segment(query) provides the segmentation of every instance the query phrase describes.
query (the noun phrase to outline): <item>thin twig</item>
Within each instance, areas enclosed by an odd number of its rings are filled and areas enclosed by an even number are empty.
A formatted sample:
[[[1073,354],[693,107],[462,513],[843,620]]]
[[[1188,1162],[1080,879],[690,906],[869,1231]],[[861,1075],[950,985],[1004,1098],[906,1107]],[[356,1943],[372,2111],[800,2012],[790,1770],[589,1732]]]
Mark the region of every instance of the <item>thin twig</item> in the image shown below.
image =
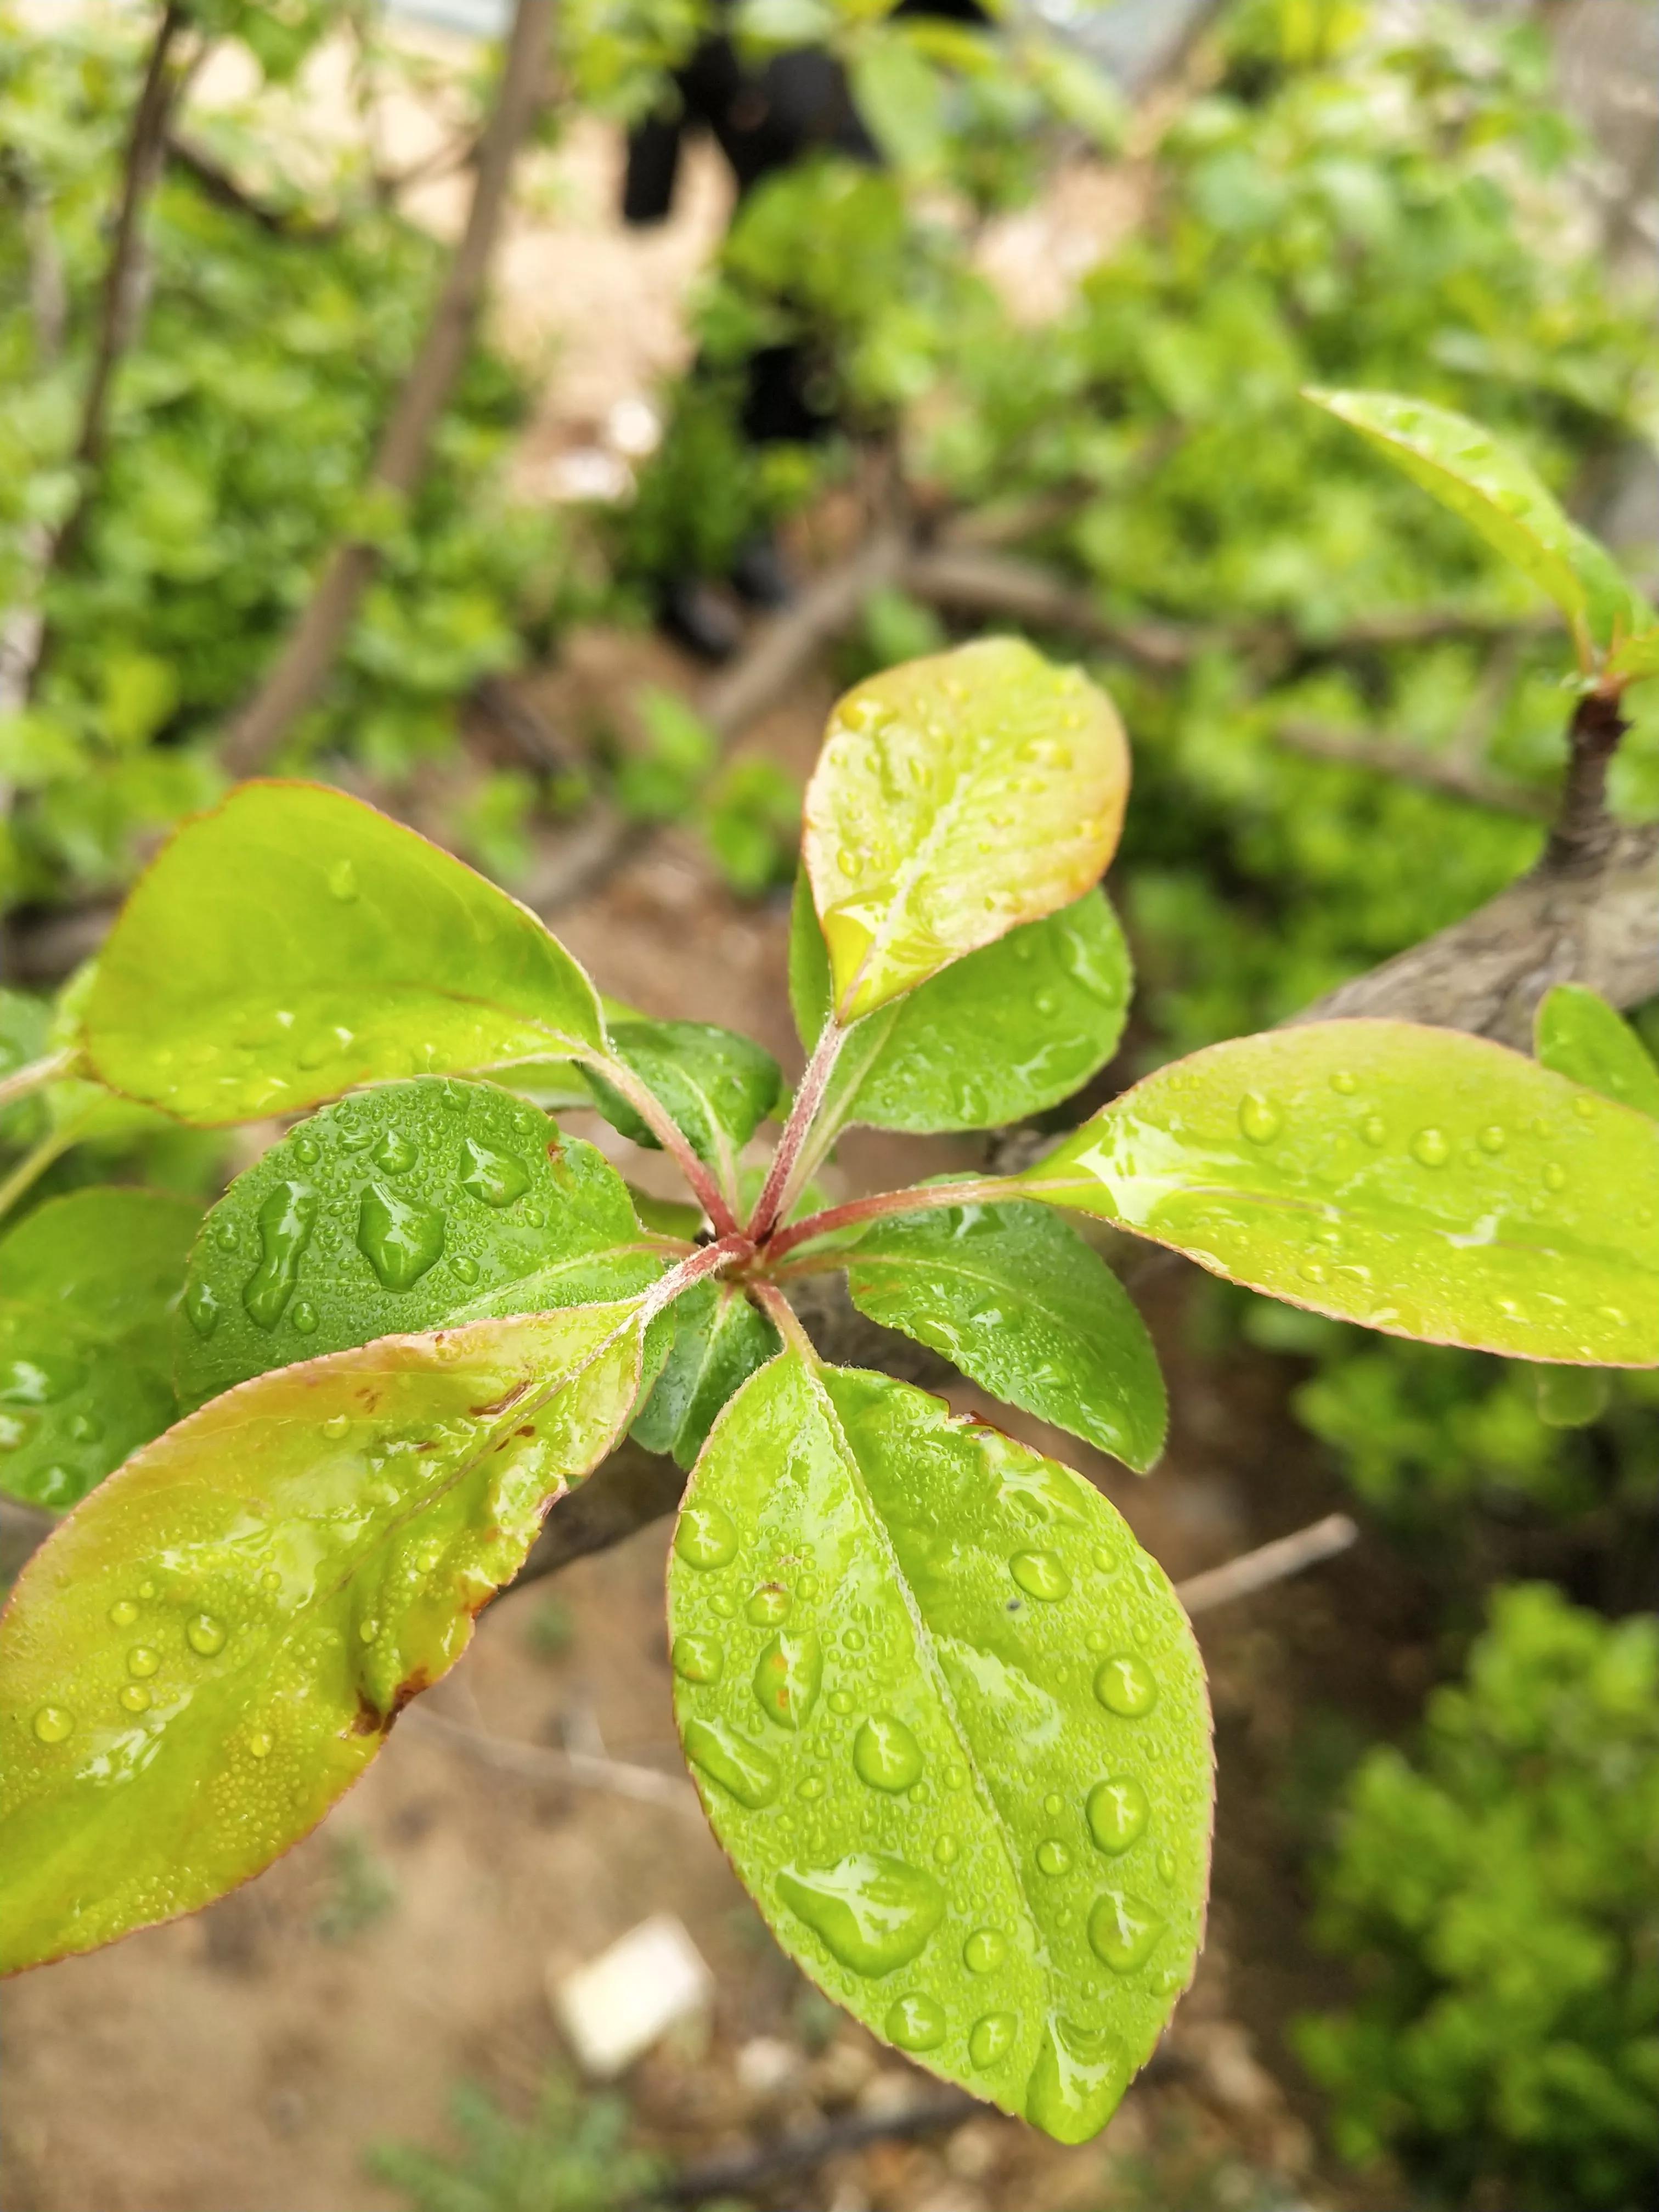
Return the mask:
[[[1549,795],[1507,777],[1495,775],[1450,755],[1434,754],[1405,740],[1364,735],[1314,721],[1294,719],[1277,725],[1271,734],[1278,744],[1314,759],[1363,769],[1498,811],[1547,822],[1556,811]]]
[[[1189,1615],[1208,1611],[1291,1577],[1351,1547],[1360,1534],[1357,1524],[1346,1514],[1334,1513],[1291,1534],[1266,1544],[1176,1585],[1176,1594]]]
[[[705,2199],[746,2197],[766,2184],[789,2174],[803,2172],[877,2142],[903,2140],[952,2129],[987,2107],[962,2090],[949,2090],[926,2096],[895,2112],[850,2114],[813,2128],[787,2135],[753,2150],[716,2156],[686,2167],[659,2186],[653,2201],[696,2204]]]
[[[167,163],[189,176],[203,196],[216,206],[251,222],[268,234],[284,240],[310,243],[327,242],[340,234],[340,218],[318,216],[302,207],[275,205],[264,201],[247,189],[204,149],[174,130],[167,133],[164,149]]]
[[[532,1782],[593,1788],[636,1801],[702,1815],[696,1788],[682,1778],[587,1752],[554,1748],[502,1737],[453,1719],[421,1702],[404,1711],[399,1725],[447,1744],[478,1763]]]

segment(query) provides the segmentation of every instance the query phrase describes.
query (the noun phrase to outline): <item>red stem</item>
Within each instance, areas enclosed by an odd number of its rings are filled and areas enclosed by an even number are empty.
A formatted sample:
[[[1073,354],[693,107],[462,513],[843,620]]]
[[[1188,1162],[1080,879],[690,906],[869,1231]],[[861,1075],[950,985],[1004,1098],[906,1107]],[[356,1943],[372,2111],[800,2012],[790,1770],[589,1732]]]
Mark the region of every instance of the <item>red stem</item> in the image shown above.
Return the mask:
[[[786,1343],[816,1364],[817,1355],[805,1328],[781,1291],[772,1284],[756,1279],[748,1285],[751,1294],[771,1320]]]
[[[773,1264],[804,1242],[820,1237],[844,1227],[890,1215],[916,1212],[954,1205],[990,1202],[1010,1195],[1010,1179],[997,1177],[981,1178],[874,1194],[820,1212],[786,1228],[771,1239],[767,1247],[767,1260]]]
[[[717,1273],[728,1263],[752,1255],[751,1242],[739,1231],[702,1248],[659,1280],[647,1296],[647,1317],[654,1315],[705,1278]]]
[[[792,1108],[749,1224],[749,1234],[758,1243],[769,1235],[789,1202],[791,1180],[813,1122],[821,1106],[847,1031],[830,1017],[823,1029],[796,1093]]]
[[[739,1225],[717,1184],[683,1133],[647,1085],[623,1062],[607,1057],[592,1063],[633,1107],[676,1163],[715,1230],[723,1238],[736,1232]]]

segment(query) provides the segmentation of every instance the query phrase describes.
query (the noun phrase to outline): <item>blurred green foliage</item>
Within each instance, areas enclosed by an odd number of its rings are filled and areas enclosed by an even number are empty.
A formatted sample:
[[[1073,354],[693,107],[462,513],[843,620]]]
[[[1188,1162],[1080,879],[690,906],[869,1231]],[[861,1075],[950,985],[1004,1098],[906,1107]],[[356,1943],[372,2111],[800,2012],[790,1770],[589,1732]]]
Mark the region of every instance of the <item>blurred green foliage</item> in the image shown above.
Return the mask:
[[[1347,1786],[1335,1852],[1322,1877],[1320,1932],[1355,1964],[1360,1993],[1352,2010],[1302,2022],[1297,2042],[1305,2064],[1334,2098],[1338,2147],[1358,2163],[1390,2152],[1438,2198],[1528,2206],[1632,2208],[1650,2202],[1659,2147],[1659,1620],[1647,1614],[1611,1624],[1571,1604],[1550,1586],[1528,1583],[1499,1593],[1462,1683],[1434,1694],[1415,1756],[1382,1747],[1369,1753]]]
[[[453,2121],[464,2148],[453,2161],[412,2144],[387,2145],[373,2151],[368,2162],[374,2176],[397,2191],[414,2212],[613,2212],[652,2203],[666,2169],[662,2160],[628,2148],[630,2116],[625,2101],[617,2094],[585,2094],[566,2075],[550,2074],[533,2118],[524,2124],[507,2118],[482,2088],[461,2084],[452,2096]]]

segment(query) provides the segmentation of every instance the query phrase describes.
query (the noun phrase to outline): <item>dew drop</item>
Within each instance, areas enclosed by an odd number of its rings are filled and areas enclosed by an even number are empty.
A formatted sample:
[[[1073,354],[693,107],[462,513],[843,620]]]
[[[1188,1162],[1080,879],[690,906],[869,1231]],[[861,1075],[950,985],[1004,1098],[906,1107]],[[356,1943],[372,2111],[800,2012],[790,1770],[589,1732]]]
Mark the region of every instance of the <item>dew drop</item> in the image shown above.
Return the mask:
[[[1121,1974],[1136,1971],[1148,1960],[1165,1928],[1166,1922],[1138,1898],[1122,1890],[1107,1890],[1097,1899],[1090,1913],[1086,1929],[1091,1948],[1106,1966]]]
[[[104,1434],[104,1425],[97,1416],[82,1411],[74,1415],[69,1424],[70,1434],[75,1441],[84,1443],[98,1441]]]
[[[842,1689],[831,1692],[828,1701],[831,1711],[842,1717],[851,1713],[854,1708],[854,1700],[851,1693]]]
[[[786,1865],[776,1878],[782,1901],[817,1934],[841,1964],[862,1975],[876,1979],[912,1961],[921,1951],[945,1913],[945,1893],[933,1877],[891,1855],[861,1853],[847,1856],[824,1869]]]
[[[1326,1281],[1328,1271],[1324,1264],[1317,1260],[1310,1259],[1302,1262],[1297,1270],[1300,1278],[1310,1283],[1317,1285]]]
[[[131,1682],[123,1686],[118,1694],[118,1702],[128,1713],[139,1714],[149,1709],[152,1702],[151,1692],[141,1683]]]
[[[298,1182],[283,1182],[271,1189],[258,1210],[257,1223],[262,1256],[259,1263],[243,1287],[242,1302],[252,1321],[263,1330],[275,1330],[295,1290],[300,1263],[315,1227],[319,1200],[316,1190]]]
[[[937,2001],[923,1994],[909,1994],[897,1999],[889,2009],[883,2026],[887,2038],[898,2048],[914,2052],[932,2050],[943,2041],[945,2032],[945,2014]]]
[[[1016,2015],[1007,2011],[988,2014],[975,2022],[969,2037],[969,2055],[972,2063],[981,2069],[995,2068],[1006,2056],[1017,2039],[1018,2026]]]
[[[853,1763],[859,1778],[870,1786],[892,1794],[910,1788],[920,1778],[925,1760],[915,1736],[904,1723],[890,1715],[878,1714],[868,1717],[857,1730],[853,1748]]]
[[[414,1165],[417,1156],[417,1146],[402,1132],[392,1127],[383,1133],[372,1155],[374,1163],[387,1173],[398,1174],[405,1172]]]
[[[1595,1101],[1589,1095],[1582,1091],[1574,1094],[1571,1102],[1572,1109],[1581,1119],[1589,1120],[1594,1117],[1596,1109]]]
[[[762,1585],[752,1593],[745,1606],[745,1618],[757,1626],[777,1626],[787,1618],[792,1607],[792,1594],[781,1584],[773,1583]]]
[[[1483,1127],[1478,1133],[1477,1141],[1481,1149],[1489,1154],[1494,1155],[1502,1152],[1507,1144],[1507,1133],[1501,1125],[1492,1124]]]
[[[419,1574],[428,1575],[434,1572],[442,1563],[445,1554],[445,1547],[441,1541],[428,1542],[414,1556],[414,1565]]]
[[[1120,2100],[1129,2071],[1121,2044],[1108,2032],[1086,2029],[1056,2014],[1046,2022],[1040,2051],[1027,2086],[1025,2111],[1028,2120],[1063,2144],[1082,2143],[1098,2133]]]
[[[1069,1871],[1072,1864],[1072,1855],[1066,1844],[1057,1838],[1048,1838],[1040,1844],[1035,1854],[1036,1863],[1042,1872],[1052,1877],[1057,1877]]]
[[[356,1243],[385,1288],[399,1291],[410,1288],[425,1274],[443,1253],[446,1225],[441,1213],[417,1202],[405,1200],[375,1181],[366,1185],[360,1201]]]
[[[795,1731],[804,1725],[817,1701],[822,1682],[823,1656],[820,1639],[813,1631],[782,1629],[772,1638],[757,1659],[753,1680],[755,1696],[768,1717],[780,1726]]]
[[[247,1737],[247,1748],[251,1756],[257,1760],[262,1760],[269,1755],[273,1747],[273,1739],[268,1732],[257,1729]]]
[[[1435,1127],[1428,1127],[1416,1132],[1411,1139],[1409,1148],[1413,1157],[1422,1164],[1432,1168],[1443,1167],[1450,1158],[1452,1147],[1449,1140],[1443,1131]]]
[[[353,862],[348,858],[343,858],[331,865],[328,870],[326,880],[331,896],[339,902],[350,903],[359,896],[359,886]]]
[[[1158,1685],[1151,1670],[1139,1656],[1133,1653],[1119,1653],[1104,1661],[1094,1676],[1094,1695],[1109,1711],[1124,1717],[1140,1717],[1150,1712],[1158,1702]]]
[[[1063,1800],[1058,1792],[1049,1792],[1043,1800],[1043,1810],[1049,1818],[1058,1817],[1063,1809]]]
[[[107,1616],[112,1624],[118,1628],[126,1628],[136,1623],[139,1615],[139,1607],[132,1599],[123,1599],[116,1601],[110,1608]]]
[[[864,1650],[866,1639],[861,1631],[855,1627],[850,1627],[846,1631],[843,1639],[844,1647],[848,1651],[855,1653]]]
[[[1001,1931],[990,1928],[981,1928],[970,1934],[963,1948],[963,1961],[970,1972],[981,1975],[994,1972],[1002,1965],[1007,1955],[1007,1940]]]
[[[315,1332],[318,1326],[318,1316],[315,1308],[308,1300],[300,1300],[295,1302],[290,1318],[295,1330],[302,1334],[309,1334]]]
[[[1542,1180],[1547,1188],[1553,1192],[1559,1192],[1565,1187],[1568,1178],[1565,1170],[1558,1163],[1553,1161],[1546,1164],[1542,1172]]]
[[[684,1723],[682,1733],[687,1753],[698,1767],[745,1808],[755,1811],[772,1803],[779,1792],[779,1768],[769,1754],[722,1720],[692,1719]]]
[[[1358,1087],[1357,1076],[1350,1070],[1340,1068],[1332,1073],[1329,1080],[1331,1089],[1340,1096],[1352,1096]]]
[[[538,1206],[527,1206],[524,1210],[522,1218],[526,1226],[538,1228],[544,1225],[546,1218],[544,1209]]]
[[[735,1555],[738,1540],[737,1529],[728,1515],[718,1505],[687,1502],[682,1505],[674,1535],[674,1550],[689,1565],[702,1571],[711,1571],[726,1565]]]
[[[1085,1818],[1095,1847],[1111,1856],[1127,1850],[1145,1832],[1150,1815],[1149,1802],[1143,1786],[1132,1777],[1117,1777],[1097,1784],[1089,1794],[1085,1805]]]
[[[67,1709],[47,1704],[40,1708],[33,1716],[33,1729],[36,1738],[45,1744],[54,1745],[64,1741],[72,1734],[75,1724],[74,1717]]]
[[[1175,1854],[1167,1845],[1158,1850],[1157,1856],[1157,1868],[1159,1877],[1166,1885],[1174,1883],[1177,1870],[1177,1863]]]
[[[192,1650],[201,1656],[212,1657],[222,1649],[227,1640],[227,1631],[225,1626],[209,1614],[202,1613],[191,1619],[185,1627],[186,1640]]]
[[[808,1774],[798,1785],[796,1794],[800,1798],[810,1802],[817,1800],[823,1796],[825,1785],[822,1778],[815,1774]]]
[[[709,1599],[709,1609],[722,1619],[730,1620],[735,1617],[736,1608],[734,1601],[723,1592],[716,1591]]]
[[[462,1188],[484,1204],[498,1208],[506,1206],[521,1196],[529,1185],[530,1175],[523,1162],[515,1156],[483,1145],[471,1138],[465,1140],[466,1162],[459,1178]]]
[[[294,1158],[301,1164],[307,1166],[315,1164],[320,1156],[320,1146],[316,1139],[309,1135],[301,1135],[295,1139],[293,1146]]]
[[[260,1577],[261,1586],[268,1592],[274,1593],[281,1589],[282,1578],[280,1572],[275,1569],[266,1569]]]
[[[1091,1629],[1085,1633],[1084,1642],[1085,1649],[1094,1655],[1103,1655],[1110,1649],[1112,1639],[1106,1632],[1097,1629]]]
[[[457,1256],[451,1261],[456,1277],[464,1283],[470,1285],[477,1281],[479,1274],[478,1264],[469,1256]]]
[[[349,1417],[343,1413],[337,1413],[327,1418],[321,1425],[322,1434],[328,1439],[337,1441],[347,1436],[350,1425]]]
[[[955,1863],[960,1855],[960,1847],[956,1837],[945,1832],[938,1838],[933,1847],[933,1857],[941,1867],[948,1867]]]
[[[129,1650],[126,1660],[127,1671],[132,1676],[142,1679],[153,1676],[159,1669],[161,1662],[159,1653],[150,1647],[137,1646]]]
[[[1387,1130],[1386,1124],[1380,1115],[1373,1115],[1367,1117],[1361,1126],[1361,1135],[1367,1145],[1374,1148],[1379,1148],[1386,1142]]]
[[[1036,994],[1034,1003],[1038,1013],[1045,1017],[1052,1017],[1058,1009],[1058,1000],[1054,992],[1044,990]]]
[[[221,1249],[232,1253],[237,1249],[240,1240],[238,1232],[234,1224],[227,1222],[217,1230],[216,1240]]]
[[[1058,1601],[1071,1593],[1071,1578],[1059,1559],[1051,1553],[1041,1551],[1016,1553],[1010,1563],[1011,1572],[1017,1584],[1030,1596],[1046,1602]]]
[[[1260,1093],[1247,1092],[1240,1101],[1237,1109],[1238,1125],[1243,1135],[1252,1143],[1266,1146],[1275,1139],[1282,1125],[1282,1116],[1272,1102]]]
[[[1120,1563],[1117,1554],[1106,1547],[1097,1547],[1092,1549],[1091,1557],[1095,1566],[1100,1572],[1110,1576],[1117,1571]]]
[[[185,1293],[184,1306],[187,1319],[198,1337],[204,1340],[211,1336],[218,1322],[220,1313],[219,1299],[211,1286],[204,1281],[193,1284]]]

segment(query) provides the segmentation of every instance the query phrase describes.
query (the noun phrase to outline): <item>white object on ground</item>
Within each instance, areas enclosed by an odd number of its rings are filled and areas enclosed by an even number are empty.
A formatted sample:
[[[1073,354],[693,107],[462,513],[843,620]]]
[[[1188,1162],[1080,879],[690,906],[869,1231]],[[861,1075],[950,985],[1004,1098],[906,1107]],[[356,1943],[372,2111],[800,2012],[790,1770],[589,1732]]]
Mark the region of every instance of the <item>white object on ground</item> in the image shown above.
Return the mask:
[[[681,1921],[673,1914],[661,1912],[641,1923],[586,1966],[549,1980],[549,1999],[585,2074],[608,2080],[622,2073],[671,2028],[706,2008],[714,1996],[714,1976]]]

